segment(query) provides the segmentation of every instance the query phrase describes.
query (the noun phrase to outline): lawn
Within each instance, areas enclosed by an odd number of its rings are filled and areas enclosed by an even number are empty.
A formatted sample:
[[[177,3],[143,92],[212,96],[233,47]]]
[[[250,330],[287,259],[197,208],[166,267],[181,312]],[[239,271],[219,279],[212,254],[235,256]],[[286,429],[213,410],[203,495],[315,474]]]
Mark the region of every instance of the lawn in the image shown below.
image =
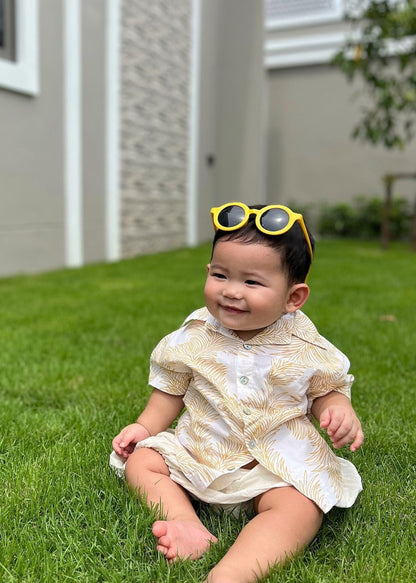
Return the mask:
[[[147,382],[149,353],[160,338],[180,324],[188,313],[202,304],[202,290],[209,248],[205,246],[191,250],[181,250],[117,263],[0,280],[1,344],[0,477],[2,492],[0,506],[0,581],[10,583],[101,582],[198,583],[226,550],[241,527],[241,522],[203,510],[203,519],[220,542],[198,562],[169,565],[157,555],[150,530],[153,518],[107,467],[112,437],[126,424],[135,420],[149,393]],[[312,294],[304,309],[322,333],[349,356],[355,379],[352,399],[365,427],[366,443],[355,455],[344,449],[342,455],[354,461],[363,478],[364,490],[352,510],[331,510],[311,547],[284,569],[275,569],[266,582],[410,583],[416,581],[416,417],[415,408],[416,386],[415,332],[416,320],[416,256],[400,244],[383,253],[376,243],[320,241],[310,279]]]

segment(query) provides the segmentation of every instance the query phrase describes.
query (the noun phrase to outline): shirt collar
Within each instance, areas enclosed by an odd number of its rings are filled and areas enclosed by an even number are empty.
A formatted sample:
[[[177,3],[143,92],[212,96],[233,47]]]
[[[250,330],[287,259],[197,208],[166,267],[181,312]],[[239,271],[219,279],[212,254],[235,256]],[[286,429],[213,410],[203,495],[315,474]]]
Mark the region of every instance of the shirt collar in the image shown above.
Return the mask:
[[[254,345],[291,344],[293,337],[297,337],[307,342],[326,348],[322,338],[314,325],[311,321],[301,310],[293,313],[285,314],[275,322],[250,339],[249,344]],[[211,315],[207,308],[203,308],[193,313],[190,319],[197,319],[205,322],[206,326],[210,329],[216,331],[224,336],[239,340],[241,340],[236,333],[222,325],[215,317]]]

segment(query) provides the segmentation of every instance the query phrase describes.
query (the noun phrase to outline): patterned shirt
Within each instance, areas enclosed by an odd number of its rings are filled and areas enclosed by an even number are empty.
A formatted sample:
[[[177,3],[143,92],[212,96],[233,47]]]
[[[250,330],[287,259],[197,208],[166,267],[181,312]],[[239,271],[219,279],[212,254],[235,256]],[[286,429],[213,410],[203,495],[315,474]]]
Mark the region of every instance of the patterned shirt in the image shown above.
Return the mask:
[[[310,319],[300,311],[287,314],[246,342],[235,333],[222,325],[204,307],[192,313],[181,327],[161,340],[152,353],[149,384],[171,395],[182,395],[186,408],[179,420],[175,431],[178,461],[183,472],[194,485],[203,490],[219,477],[255,460],[316,502],[325,512],[335,505],[351,505],[342,503],[345,498],[354,500],[361,488],[361,480],[353,464],[336,456],[313,423],[310,412],[313,400],[332,391],[337,391],[349,397],[353,376],[348,374],[349,362],[346,356],[319,334]]]

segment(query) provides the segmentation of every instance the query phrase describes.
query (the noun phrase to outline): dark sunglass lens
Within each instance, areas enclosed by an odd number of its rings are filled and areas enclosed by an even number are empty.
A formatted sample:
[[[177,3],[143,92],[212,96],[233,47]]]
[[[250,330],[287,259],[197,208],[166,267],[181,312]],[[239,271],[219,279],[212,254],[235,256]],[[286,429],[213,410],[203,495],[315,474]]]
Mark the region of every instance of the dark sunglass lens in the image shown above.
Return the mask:
[[[269,231],[273,232],[277,232],[280,230],[285,228],[289,222],[289,216],[287,212],[283,209],[268,209],[261,217],[260,222],[263,228]]]
[[[245,216],[244,209],[238,206],[233,205],[227,207],[220,212],[218,216],[218,221],[220,225],[227,228],[236,226],[240,224],[244,220]]]

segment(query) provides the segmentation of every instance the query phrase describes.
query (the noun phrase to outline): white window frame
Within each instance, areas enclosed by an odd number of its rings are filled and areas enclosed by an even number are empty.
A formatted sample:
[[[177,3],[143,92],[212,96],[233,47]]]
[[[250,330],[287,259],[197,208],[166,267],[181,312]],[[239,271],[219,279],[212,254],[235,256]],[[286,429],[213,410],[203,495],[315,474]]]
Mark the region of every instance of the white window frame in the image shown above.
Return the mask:
[[[35,95],[39,94],[39,48],[38,27],[38,0],[15,0],[15,41],[16,61],[11,61],[4,59],[0,59],[0,88],[4,88],[15,91],[31,95]]]
[[[295,27],[317,25],[329,22],[337,22],[341,20],[343,16],[343,0],[334,0],[334,5],[331,9],[323,10],[316,14],[307,14],[296,16],[292,16],[285,18],[273,19],[267,18],[265,24],[267,30],[276,30]]]

